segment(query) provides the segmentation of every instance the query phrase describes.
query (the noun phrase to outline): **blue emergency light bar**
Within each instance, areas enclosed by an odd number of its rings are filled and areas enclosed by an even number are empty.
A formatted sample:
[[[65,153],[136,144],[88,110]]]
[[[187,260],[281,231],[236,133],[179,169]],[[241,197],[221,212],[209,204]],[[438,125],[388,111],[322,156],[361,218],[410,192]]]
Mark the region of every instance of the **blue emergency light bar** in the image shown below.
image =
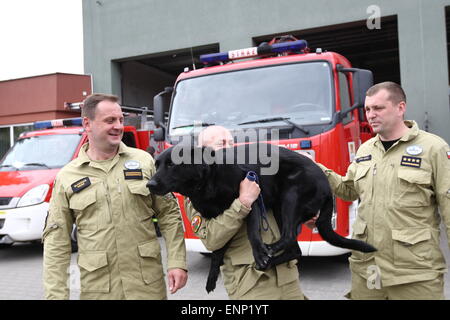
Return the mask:
[[[61,119],[45,121],[38,121],[34,122],[34,129],[38,130],[39,129],[49,129],[58,127],[71,126],[82,126],[82,119],[80,116],[79,118],[75,118]]]
[[[232,60],[248,58],[275,53],[282,53],[291,51],[298,52],[302,51],[308,47],[307,40],[297,40],[295,41],[290,41],[286,42],[276,43],[272,45],[265,44],[258,47],[254,47],[243,49],[234,50],[226,52],[222,52],[218,53],[201,55],[199,60],[205,64],[216,62],[224,62]]]

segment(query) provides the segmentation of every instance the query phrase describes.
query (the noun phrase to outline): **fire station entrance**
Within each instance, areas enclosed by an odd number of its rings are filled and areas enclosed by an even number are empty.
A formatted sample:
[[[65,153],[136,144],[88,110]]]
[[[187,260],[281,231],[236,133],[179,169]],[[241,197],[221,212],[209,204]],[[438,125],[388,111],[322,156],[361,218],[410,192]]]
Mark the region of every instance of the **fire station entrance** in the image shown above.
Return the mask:
[[[369,28],[364,20],[304,30],[288,31],[282,33],[259,36],[253,38],[253,45],[257,46],[262,42],[269,42],[274,36],[290,34],[299,39],[306,39],[312,52],[319,48],[323,51],[333,51],[341,54],[347,58],[354,67],[368,69],[374,73],[374,83],[388,80],[401,83],[400,73],[397,16],[381,17],[378,28]],[[173,86],[178,75],[187,67],[191,70],[195,68],[201,68],[202,64],[199,60],[200,55],[210,53],[216,53],[220,51],[219,43],[164,52],[135,57],[115,62],[119,64],[121,75],[121,89],[122,101],[124,105],[140,107],[145,106],[153,108],[153,97],[164,89],[164,87]]]
[[[122,104],[129,106],[134,106],[138,107],[147,106],[153,109],[153,97],[157,94],[164,90],[165,87],[172,87],[178,75],[187,67],[191,70],[195,68],[201,68],[202,64],[199,59],[200,54],[219,52],[219,43],[208,45],[182,49],[153,54],[119,62],[121,74]]]
[[[400,74],[399,51],[398,37],[397,16],[389,16],[380,18],[379,29],[369,29],[366,24],[366,20],[328,26],[318,28],[287,32],[283,33],[258,37],[253,38],[254,44],[258,45],[262,42],[269,42],[274,36],[290,34],[299,39],[304,39],[308,41],[308,45],[313,53],[318,47],[325,51],[331,51],[336,52],[344,56],[349,60],[353,67],[372,70],[374,77],[374,83],[385,81],[392,81],[401,84]]]

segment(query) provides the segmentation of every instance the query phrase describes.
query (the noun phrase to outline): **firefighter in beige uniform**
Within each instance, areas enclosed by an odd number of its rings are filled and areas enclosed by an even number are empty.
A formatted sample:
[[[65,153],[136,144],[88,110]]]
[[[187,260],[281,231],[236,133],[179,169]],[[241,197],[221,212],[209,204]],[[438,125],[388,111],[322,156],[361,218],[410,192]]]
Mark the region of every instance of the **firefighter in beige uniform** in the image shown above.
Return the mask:
[[[352,292],[347,296],[355,299],[443,299],[443,273],[448,269],[439,245],[439,224],[442,216],[450,240],[450,149],[446,142],[437,136],[420,130],[414,121],[402,121],[406,128],[400,138],[387,141],[380,138],[384,132],[379,129],[382,125],[387,126],[383,116],[372,115],[372,108],[386,107],[390,100],[396,106],[393,96],[399,88],[387,82],[367,92],[374,103],[366,107],[368,119],[375,131],[380,131],[378,135],[361,145],[353,162],[350,166],[345,177],[339,175],[321,165],[336,195],[348,201],[360,199],[357,218],[353,225],[353,238],[365,241],[375,246],[379,250],[374,253],[364,253],[353,251],[349,260],[352,273]],[[393,144],[387,150],[383,144]]]
[[[57,175],[50,204],[49,213],[43,235],[44,249],[44,278],[45,298],[50,299],[65,299],[69,298],[68,281],[71,247],[70,235],[73,223],[77,224],[78,254],[78,265],[80,270],[81,290],[80,299],[166,299],[166,290],[159,243],[157,239],[152,217],[156,216],[167,247],[169,283],[170,288],[174,286],[170,275],[186,268],[184,240],[181,217],[177,203],[173,196],[160,197],[150,194],[146,184],[155,171],[153,158],[145,151],[128,147],[119,140],[117,154],[109,160],[95,161],[88,156],[89,144],[83,145],[78,157],[63,168]],[[102,115],[99,108],[95,117]],[[108,100],[101,102],[114,103]],[[99,103],[97,108],[104,107]]]
[[[231,299],[305,299],[300,289],[299,276],[295,260],[277,266],[266,271],[258,271],[255,267],[255,263],[250,243],[248,239],[245,218],[250,211],[251,204],[256,198],[260,190],[245,206],[241,201],[241,196],[246,195],[246,188],[250,188],[256,183],[245,180],[241,183],[240,195],[224,213],[213,219],[204,219],[200,213],[196,212],[189,200],[185,200],[185,207],[193,230],[208,250],[212,251],[222,248],[227,242],[231,241],[224,257],[224,264],[221,269],[225,287]],[[199,138],[199,144],[215,148],[231,146],[233,142],[231,135],[226,128],[215,126],[203,130]],[[268,223],[269,227],[267,231],[261,231],[263,241],[268,244],[273,243],[280,238],[278,227],[271,211],[268,211]]]

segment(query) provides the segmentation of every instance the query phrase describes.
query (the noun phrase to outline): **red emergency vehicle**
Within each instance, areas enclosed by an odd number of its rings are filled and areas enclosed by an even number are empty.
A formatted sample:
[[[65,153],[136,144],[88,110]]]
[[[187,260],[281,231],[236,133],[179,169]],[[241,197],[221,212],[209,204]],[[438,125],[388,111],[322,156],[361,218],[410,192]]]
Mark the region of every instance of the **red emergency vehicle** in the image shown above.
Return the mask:
[[[371,132],[364,116],[363,108],[366,90],[372,85],[372,73],[367,70],[352,68],[350,62],[342,55],[332,52],[325,52],[319,49],[310,54],[306,40],[298,40],[290,36],[276,38],[269,43],[264,43],[257,47],[205,55],[199,57],[206,67],[195,70],[186,70],[178,76],[174,88],[167,88],[154,98],[154,119],[157,129],[154,136],[155,140],[165,141],[166,146],[174,145],[187,136],[195,134],[195,129],[213,125],[222,125],[235,134],[250,129],[258,131],[276,129],[278,133],[277,141],[268,136],[267,141],[297,151],[308,151],[316,160],[343,175],[361,143],[371,137]],[[346,250],[334,247],[323,241],[317,232],[304,228],[297,239],[304,256],[328,256],[344,254]],[[333,229],[343,237],[350,237],[352,223],[356,217],[357,202],[351,203],[336,199],[333,220]],[[195,237],[183,208],[183,201],[179,201],[183,211],[187,249],[192,251],[207,252],[199,239]],[[168,123],[163,118],[168,111]]]
[[[8,246],[16,242],[20,242],[40,240],[44,226],[55,177],[59,170],[66,164],[77,156],[81,147],[87,140],[87,136],[82,127],[82,122],[80,118],[46,121],[39,121],[34,123],[35,131],[23,133],[3,158],[0,163],[0,246]],[[123,142],[129,146],[146,150],[149,145],[152,130],[138,130],[133,126],[124,126]],[[140,112],[146,115],[145,110]]]

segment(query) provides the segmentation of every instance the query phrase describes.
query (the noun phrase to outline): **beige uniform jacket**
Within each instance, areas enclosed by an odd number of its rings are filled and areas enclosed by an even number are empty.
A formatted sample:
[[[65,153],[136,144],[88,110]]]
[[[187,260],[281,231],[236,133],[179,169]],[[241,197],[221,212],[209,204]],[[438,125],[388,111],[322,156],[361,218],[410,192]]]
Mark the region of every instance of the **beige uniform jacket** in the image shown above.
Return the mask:
[[[185,201],[186,212],[192,223],[193,230],[208,250],[213,251],[222,248],[227,242],[231,240],[229,247],[225,253],[224,260],[224,264],[221,268],[224,285],[231,299],[237,299],[248,292],[254,287],[261,276],[267,273],[255,269],[255,263],[250,243],[248,239],[246,223],[244,219],[248,215],[249,211],[236,199],[229,208],[222,214],[212,219],[204,219],[193,207],[189,200]],[[296,265],[296,259],[292,261],[276,266],[277,286],[281,287],[286,284],[299,279],[298,271]],[[269,227],[268,231],[261,231],[262,238],[264,242],[270,244],[280,239],[280,234],[274,216],[270,210],[268,216]],[[251,295],[246,295],[246,299],[253,299]],[[264,290],[269,291],[274,288],[264,288]]]
[[[367,141],[359,148],[355,159],[349,167],[345,177],[339,175],[321,165],[336,195],[348,201],[360,199],[357,218],[353,225],[353,238],[363,240],[375,246],[379,251],[367,254],[354,251],[350,259],[351,269],[367,279],[376,271],[379,275],[383,286],[388,286],[434,279],[446,271],[446,264],[439,246],[439,226],[442,216],[450,240],[450,149],[445,141],[434,135],[420,130],[414,121],[404,121],[410,130],[386,152],[378,136]]]
[[[69,299],[68,275],[71,252],[70,233],[75,222],[78,229],[78,263],[81,281],[81,299],[166,299],[166,291],[160,247],[151,217],[156,216],[167,247],[168,257],[167,268],[186,268],[186,257],[181,216],[176,200],[170,196],[161,197],[150,194],[146,184],[155,171],[153,158],[147,153],[138,149],[130,148],[121,142],[118,153],[111,161],[102,163],[89,160],[86,152],[88,144],[83,146],[78,157],[65,166],[58,174],[56,178],[43,237],[44,247],[44,279],[45,299]]]

